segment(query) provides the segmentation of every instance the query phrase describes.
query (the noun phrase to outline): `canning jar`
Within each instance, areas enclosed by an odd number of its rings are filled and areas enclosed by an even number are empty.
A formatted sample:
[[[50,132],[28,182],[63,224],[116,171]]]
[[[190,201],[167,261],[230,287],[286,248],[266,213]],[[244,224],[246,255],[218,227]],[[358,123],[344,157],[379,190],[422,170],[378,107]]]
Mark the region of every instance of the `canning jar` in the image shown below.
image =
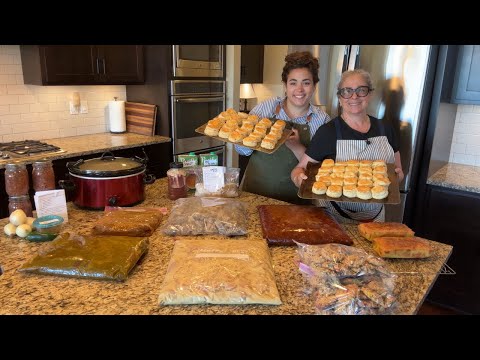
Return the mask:
[[[54,190],[55,188],[55,177],[51,161],[47,160],[40,160],[42,161],[37,161],[32,164],[32,173],[33,187],[35,191]]]
[[[9,199],[8,210],[9,208],[9,214],[18,209],[19,209],[23,210],[28,217],[33,217],[32,204],[29,195],[21,195],[19,196],[10,196]]]
[[[167,172],[168,182],[168,198],[171,200],[175,200],[179,198],[187,197],[186,173],[181,162],[170,162],[170,168]]]
[[[18,196],[28,194],[29,186],[28,172],[27,172],[25,164],[17,163],[10,163],[5,165],[5,187],[6,191],[9,196]]]

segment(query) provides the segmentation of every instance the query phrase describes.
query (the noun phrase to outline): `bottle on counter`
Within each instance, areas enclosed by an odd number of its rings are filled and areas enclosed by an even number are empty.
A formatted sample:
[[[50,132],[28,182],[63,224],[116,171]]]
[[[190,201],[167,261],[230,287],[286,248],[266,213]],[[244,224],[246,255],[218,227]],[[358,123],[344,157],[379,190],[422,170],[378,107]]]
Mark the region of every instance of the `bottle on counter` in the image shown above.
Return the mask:
[[[9,196],[9,202],[8,206],[9,214],[18,209],[19,209],[23,210],[28,217],[33,217],[32,203],[31,202],[29,195],[21,195],[19,196]]]
[[[175,200],[183,197],[187,197],[186,174],[185,170],[183,168],[183,163],[179,162],[170,162],[170,168],[167,172],[168,184],[168,198],[171,200]]]
[[[38,191],[53,190],[55,189],[55,178],[54,171],[52,166],[52,162],[49,160],[40,160],[42,161],[37,161],[32,164],[32,173],[33,187],[36,192]]]
[[[28,194],[29,188],[29,181],[27,169],[25,164],[19,163],[10,163],[5,165],[5,187],[6,191],[9,196],[18,196]]]

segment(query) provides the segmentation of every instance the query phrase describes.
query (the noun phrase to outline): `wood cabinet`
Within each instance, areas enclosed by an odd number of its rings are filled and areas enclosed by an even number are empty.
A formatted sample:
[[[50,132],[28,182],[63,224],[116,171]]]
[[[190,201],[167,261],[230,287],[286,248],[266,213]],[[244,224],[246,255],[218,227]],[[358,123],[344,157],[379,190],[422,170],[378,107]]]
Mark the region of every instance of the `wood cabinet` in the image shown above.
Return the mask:
[[[263,83],[264,50],[264,45],[241,45],[241,64],[240,79],[240,83]]]
[[[458,47],[458,53],[454,78],[453,83],[451,98],[450,102],[460,104],[480,104],[480,45],[462,45]]]
[[[440,275],[437,280],[427,298],[431,301],[467,313],[480,314],[480,288],[478,284],[480,280],[480,221],[480,194],[473,193],[428,185],[425,203],[423,225],[420,236],[436,241],[448,244],[453,246],[453,252],[447,264],[456,271],[456,275]]]
[[[144,82],[144,65],[143,46],[135,45],[53,45],[49,46],[37,45],[20,45],[24,84],[43,85],[86,85],[117,84],[140,84]]]

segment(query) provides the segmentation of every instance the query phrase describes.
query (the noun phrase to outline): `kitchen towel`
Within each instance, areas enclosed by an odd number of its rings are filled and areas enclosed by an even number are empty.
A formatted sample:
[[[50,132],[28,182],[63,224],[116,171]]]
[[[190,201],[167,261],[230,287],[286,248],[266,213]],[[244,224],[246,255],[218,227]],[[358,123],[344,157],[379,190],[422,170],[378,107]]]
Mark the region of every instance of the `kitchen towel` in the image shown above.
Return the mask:
[[[125,101],[113,100],[115,101],[110,101],[108,105],[109,109],[109,116],[110,132],[115,133],[122,133],[126,131],[126,126],[125,105]]]

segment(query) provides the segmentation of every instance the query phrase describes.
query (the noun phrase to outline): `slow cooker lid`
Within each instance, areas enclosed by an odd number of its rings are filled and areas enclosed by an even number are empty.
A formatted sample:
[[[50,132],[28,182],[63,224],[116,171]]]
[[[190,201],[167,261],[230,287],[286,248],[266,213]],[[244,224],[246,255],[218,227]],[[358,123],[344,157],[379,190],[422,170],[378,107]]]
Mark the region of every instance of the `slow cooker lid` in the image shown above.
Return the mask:
[[[80,160],[73,164],[69,163],[67,165],[68,169],[73,173],[80,175],[86,175],[102,177],[110,177],[119,176],[137,173],[145,170],[145,165],[141,162],[135,159],[131,158],[116,157],[112,155],[107,155],[103,154],[101,158],[97,158],[86,160]]]

